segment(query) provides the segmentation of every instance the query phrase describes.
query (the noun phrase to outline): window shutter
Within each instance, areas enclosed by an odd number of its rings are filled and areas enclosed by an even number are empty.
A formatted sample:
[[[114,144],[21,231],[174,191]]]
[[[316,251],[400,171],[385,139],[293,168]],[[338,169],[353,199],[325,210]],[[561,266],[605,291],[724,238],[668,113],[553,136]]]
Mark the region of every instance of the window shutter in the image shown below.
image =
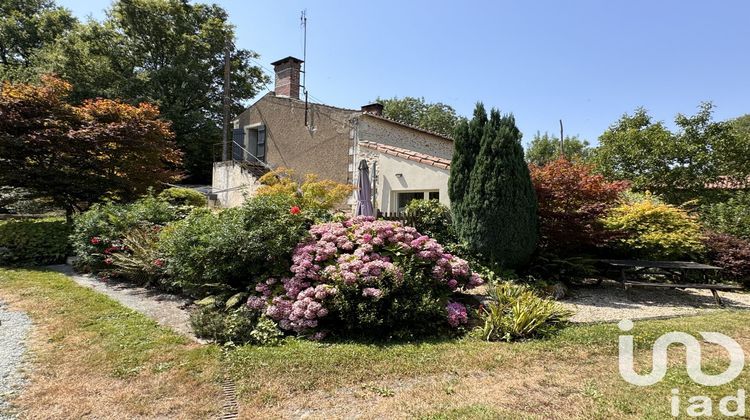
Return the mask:
[[[258,129],[258,133],[257,140],[258,138],[257,147],[257,152],[256,157],[260,160],[264,162],[266,161],[266,133],[265,126],[259,126]]]
[[[232,160],[243,160],[243,152],[242,147],[244,143],[244,130],[241,128],[233,129],[232,136]]]

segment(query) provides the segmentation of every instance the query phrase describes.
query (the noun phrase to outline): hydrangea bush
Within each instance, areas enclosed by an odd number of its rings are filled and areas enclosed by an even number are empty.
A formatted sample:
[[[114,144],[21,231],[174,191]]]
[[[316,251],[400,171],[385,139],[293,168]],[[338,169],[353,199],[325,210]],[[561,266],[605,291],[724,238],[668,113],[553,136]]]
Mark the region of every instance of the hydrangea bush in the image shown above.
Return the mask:
[[[256,286],[256,294],[248,299],[247,306],[277,321],[281,329],[305,334],[317,340],[328,333],[406,338],[416,336],[431,335],[437,332],[459,328],[467,323],[468,315],[464,304],[450,300],[454,292],[475,287],[483,283],[479,276],[471,271],[467,262],[445,251],[439,243],[427,236],[419,234],[415,228],[402,225],[398,222],[375,220],[369,217],[358,217],[342,222],[325,223],[312,226],[309,231],[309,238],[298,245],[293,252],[291,271],[288,277],[267,279]]]

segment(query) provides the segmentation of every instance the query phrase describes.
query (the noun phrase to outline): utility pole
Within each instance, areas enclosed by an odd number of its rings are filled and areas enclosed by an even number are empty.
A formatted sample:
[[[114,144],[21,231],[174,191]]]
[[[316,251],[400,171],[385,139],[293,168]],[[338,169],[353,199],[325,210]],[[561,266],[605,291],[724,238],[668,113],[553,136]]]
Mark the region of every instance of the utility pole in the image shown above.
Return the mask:
[[[561,119],[559,120],[560,126],[560,156],[564,158],[565,158],[564,144],[563,129],[563,123]]]
[[[222,150],[222,161],[227,161],[228,159],[229,120],[230,90],[230,60],[231,40],[228,38],[226,42],[224,61],[224,77],[223,100],[223,127]]]

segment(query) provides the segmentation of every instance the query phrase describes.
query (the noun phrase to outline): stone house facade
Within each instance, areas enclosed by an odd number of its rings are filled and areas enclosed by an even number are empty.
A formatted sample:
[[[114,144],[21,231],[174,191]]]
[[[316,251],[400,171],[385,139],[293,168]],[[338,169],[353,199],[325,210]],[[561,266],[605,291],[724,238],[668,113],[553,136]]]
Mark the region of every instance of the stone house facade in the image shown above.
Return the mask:
[[[214,163],[212,190],[212,196],[218,206],[229,207],[241,204],[246,195],[252,195],[257,187],[257,179],[271,168],[284,167],[295,170],[299,175],[313,173],[324,179],[357,185],[357,166],[363,158],[370,166],[375,208],[386,213],[399,212],[410,199],[435,198],[448,205],[447,183],[454,142],[450,138],[382,117],[382,104],[370,104],[356,110],[300,101],[299,75],[302,61],[293,56],[274,62],[275,78],[275,89],[262,97],[233,120],[232,155],[231,160]],[[348,204],[353,205],[357,197],[353,195]]]

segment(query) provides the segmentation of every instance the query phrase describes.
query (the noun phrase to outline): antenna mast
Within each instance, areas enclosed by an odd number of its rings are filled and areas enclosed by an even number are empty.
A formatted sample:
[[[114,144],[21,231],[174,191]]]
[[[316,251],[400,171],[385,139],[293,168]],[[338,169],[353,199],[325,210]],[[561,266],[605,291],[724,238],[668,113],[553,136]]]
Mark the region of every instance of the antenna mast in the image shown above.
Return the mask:
[[[303,52],[302,75],[302,86],[305,98],[305,126],[308,127],[308,92],[306,86],[306,54],[307,36],[306,38],[307,30],[307,25],[306,8],[301,13],[301,25],[303,29]]]

